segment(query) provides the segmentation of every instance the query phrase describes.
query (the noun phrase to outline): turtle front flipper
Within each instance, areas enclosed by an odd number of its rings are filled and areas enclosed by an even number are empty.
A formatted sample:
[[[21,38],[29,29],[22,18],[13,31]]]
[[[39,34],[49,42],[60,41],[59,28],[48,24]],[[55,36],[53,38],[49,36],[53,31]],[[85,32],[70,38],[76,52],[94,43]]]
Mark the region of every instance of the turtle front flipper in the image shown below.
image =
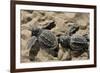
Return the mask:
[[[35,61],[36,60],[36,56],[40,48],[38,42],[37,37],[33,36],[29,39],[27,48],[30,49],[29,52],[29,57],[30,61]]]
[[[40,49],[40,47],[38,43],[38,42],[37,40],[34,44],[33,46],[32,44],[31,50],[30,48],[29,55],[30,61],[36,61],[37,57],[36,57]]]
[[[33,36],[29,39],[27,47],[27,49],[30,49],[34,44],[35,46],[36,40],[37,42],[37,37]]]

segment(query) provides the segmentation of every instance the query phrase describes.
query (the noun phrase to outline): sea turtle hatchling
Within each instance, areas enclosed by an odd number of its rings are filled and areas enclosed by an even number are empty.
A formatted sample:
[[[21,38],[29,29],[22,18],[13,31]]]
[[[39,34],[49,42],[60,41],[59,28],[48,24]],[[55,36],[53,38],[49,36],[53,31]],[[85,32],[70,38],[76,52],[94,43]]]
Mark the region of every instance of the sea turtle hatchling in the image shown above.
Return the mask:
[[[68,27],[68,32],[64,35],[60,35],[62,36],[58,37],[58,41],[61,45],[64,49],[65,47],[65,51],[66,50],[70,49],[72,53],[73,52],[76,54],[74,55],[79,54],[80,54],[86,50],[87,48],[88,50],[89,42],[89,37],[86,35],[81,36],[83,35],[76,35],[75,33],[79,30],[79,26],[76,24],[72,22],[68,22],[70,23],[67,23]]]
[[[36,46],[35,45],[37,42],[37,46],[40,48],[44,49],[48,51],[50,51],[48,52],[52,54],[52,52],[54,52],[53,50],[55,50],[58,45],[58,42],[55,35],[49,30],[35,27],[33,28],[32,29],[32,37],[29,39],[27,48],[31,49],[35,49],[36,51]],[[36,52],[36,54],[37,54],[37,53]],[[56,53],[53,53],[54,54]],[[37,49],[38,50],[38,48]],[[37,51],[37,52],[38,52],[38,51]]]
[[[58,41],[61,44],[62,47],[64,47],[64,48],[71,48],[71,50],[76,50],[77,52],[78,50],[82,50],[83,48],[87,48],[88,45],[88,40],[89,40],[88,36],[87,37],[86,36],[81,36],[81,35],[75,35],[75,33],[79,30],[79,26],[75,23],[74,22],[69,22],[67,24],[68,25],[68,33],[64,35],[61,36],[58,38]],[[88,40],[87,40],[88,39]]]
[[[70,49],[71,51],[78,52],[82,52],[86,49],[87,49],[89,45],[85,37],[83,36],[78,35],[75,35],[71,36],[60,36],[59,39],[60,40],[58,40],[62,47],[64,47],[66,49]]]

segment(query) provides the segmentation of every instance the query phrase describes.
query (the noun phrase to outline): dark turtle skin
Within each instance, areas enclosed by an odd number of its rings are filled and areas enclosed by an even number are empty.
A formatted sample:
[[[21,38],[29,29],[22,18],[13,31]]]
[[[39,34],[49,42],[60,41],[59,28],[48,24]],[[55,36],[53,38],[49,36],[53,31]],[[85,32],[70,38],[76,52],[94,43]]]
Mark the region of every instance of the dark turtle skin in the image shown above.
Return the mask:
[[[58,41],[55,35],[49,30],[35,27],[33,28],[32,29],[32,37],[29,39],[27,48],[31,49],[30,50],[29,56],[31,56],[30,59],[31,61],[35,60],[35,56],[36,56],[40,48],[44,49],[49,53],[54,56],[57,56],[57,52],[56,54],[57,50],[56,50],[58,45]]]
[[[62,47],[66,48],[70,48],[70,36],[60,36],[58,39],[58,41],[61,45]]]
[[[88,45],[89,39],[87,35],[82,36],[78,35],[75,35],[75,34],[79,29],[79,27],[76,23],[70,22],[67,23],[68,28],[68,32],[66,34],[59,37],[58,40],[62,47],[67,48],[69,48],[74,51],[80,51],[86,48],[88,48],[88,47],[89,43]]]
[[[68,33],[66,33],[70,36],[71,36],[76,33],[79,29],[79,27],[76,23],[70,22],[67,23],[68,29]]]
[[[47,25],[43,24],[46,25],[42,27],[42,29],[46,29],[50,30],[56,26],[55,21],[54,20],[50,20]]]
[[[34,44],[33,46],[32,44],[31,50],[30,48],[29,55],[30,61],[34,61],[36,58],[34,57],[38,54],[39,48],[37,40]]]
[[[53,49],[57,47],[58,43],[58,42],[55,35],[50,31],[45,29],[36,29],[32,30],[32,35],[31,39],[30,39],[28,44],[28,48],[29,48],[33,47],[31,46],[35,44],[36,40],[37,40],[40,47],[43,48]]]
[[[88,44],[86,38],[82,36],[74,35],[76,36],[72,36],[70,40],[70,44],[71,50],[78,51],[80,51],[84,49],[88,48]]]
[[[80,36],[81,35],[75,35],[75,34],[79,29],[79,27],[76,23],[70,22],[67,23],[68,28],[68,32],[64,35],[63,35],[58,38],[58,42],[60,43],[63,48],[65,48],[65,50],[71,49],[69,50],[71,50],[71,54],[74,56],[76,56],[76,57],[80,55],[85,51],[88,49],[89,45],[89,39],[88,34]]]
[[[35,46],[35,44],[37,41],[37,37],[33,36],[28,40],[28,41],[27,45],[28,43],[27,48],[30,49],[34,44]]]
[[[70,48],[70,50],[75,51],[82,51],[87,48],[88,48],[88,43],[85,37],[84,36],[74,35],[72,36],[60,36],[58,40],[62,47],[66,48],[66,49]]]
[[[50,21],[49,22],[45,24],[45,26],[41,27],[37,27],[35,24],[34,26],[30,25],[30,29],[28,29],[32,31],[32,35],[30,36],[32,36],[28,42],[28,48],[31,48],[33,44],[34,45],[36,41],[36,39],[38,43],[41,48],[47,48],[52,49],[56,47],[58,43],[58,40],[57,40],[55,35],[49,30],[53,28],[56,26],[54,20],[52,20]],[[47,24],[48,25],[46,25],[46,24]]]
[[[58,42],[55,35],[51,32],[48,30],[42,30],[41,34],[38,36],[39,46],[40,44],[41,48],[56,49],[55,48],[57,47],[58,43]]]

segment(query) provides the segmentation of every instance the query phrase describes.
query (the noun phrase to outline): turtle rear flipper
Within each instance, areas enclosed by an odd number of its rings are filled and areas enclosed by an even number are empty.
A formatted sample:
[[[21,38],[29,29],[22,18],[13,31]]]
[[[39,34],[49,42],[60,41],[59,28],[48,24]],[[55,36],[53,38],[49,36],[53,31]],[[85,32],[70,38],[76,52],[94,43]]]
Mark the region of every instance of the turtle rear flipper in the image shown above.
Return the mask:
[[[48,22],[47,25],[46,25],[43,27],[41,28],[44,29],[50,30],[56,26],[55,22],[56,21],[52,20]]]
[[[37,40],[38,39],[34,36],[33,36],[29,39],[27,47],[29,50],[34,44],[35,46],[35,44]]]
[[[68,27],[68,35],[72,36],[74,34],[79,30],[79,25],[73,22],[69,22],[67,23]]]

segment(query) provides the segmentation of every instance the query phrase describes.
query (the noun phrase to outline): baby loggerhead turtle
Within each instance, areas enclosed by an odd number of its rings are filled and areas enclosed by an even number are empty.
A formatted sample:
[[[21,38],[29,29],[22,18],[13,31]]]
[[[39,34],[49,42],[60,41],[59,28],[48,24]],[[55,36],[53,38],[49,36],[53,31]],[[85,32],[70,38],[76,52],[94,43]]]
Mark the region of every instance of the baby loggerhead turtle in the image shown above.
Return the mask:
[[[74,23],[68,23],[69,29],[67,34],[65,35],[60,36],[58,39],[58,41],[61,45],[61,46],[67,50],[70,49],[70,50],[75,52],[76,53],[81,53],[86,49],[88,49],[89,44],[89,40],[88,42],[89,38],[84,36],[79,35],[75,35],[76,31],[78,31],[79,28],[78,25],[77,25]],[[73,34],[74,34],[74,35],[73,36]]]
[[[76,35],[72,35],[74,36],[60,36],[59,39],[60,40],[58,40],[62,47],[64,47],[67,51],[69,49],[75,53],[80,54],[85,51],[86,48],[87,50],[89,45],[88,42],[84,36]]]
[[[56,47],[58,43],[56,37],[50,30],[51,29],[55,27],[56,26],[54,21],[52,20],[51,20],[46,24],[48,25],[44,24],[46,25],[44,26],[39,27],[34,25],[33,27],[32,25],[30,30],[32,31],[32,36],[30,40],[29,41],[28,48],[31,48],[32,46],[32,44],[33,46],[36,41],[37,40],[41,48],[48,48],[52,49]]]
[[[48,53],[51,53],[51,55],[56,56],[54,55],[58,53],[54,53],[54,52],[58,45],[58,42],[55,35],[49,30],[36,27],[32,27],[32,37],[29,39],[27,48],[31,49],[31,51],[30,49],[30,53],[33,53],[31,54],[30,55],[34,54],[33,55],[35,55],[39,52],[37,51],[36,50],[37,49],[38,51],[38,49],[39,48],[47,50]],[[34,53],[32,52],[31,52],[33,48],[33,52],[35,48],[35,51]],[[37,48],[37,46],[39,47]],[[33,56],[33,57],[34,57],[35,56]],[[34,61],[34,58],[33,59]],[[36,44],[37,44],[37,45],[36,45]]]
[[[68,32],[64,35],[60,36],[58,40],[63,47],[72,48],[72,49],[76,48],[78,50],[77,48],[80,48],[81,50],[81,48],[86,46],[89,39],[87,35],[79,36],[81,35],[75,35],[75,34],[79,29],[79,28],[78,24],[77,24],[73,22],[68,22],[67,24],[68,28]],[[74,35],[73,36],[73,34],[74,34]]]

